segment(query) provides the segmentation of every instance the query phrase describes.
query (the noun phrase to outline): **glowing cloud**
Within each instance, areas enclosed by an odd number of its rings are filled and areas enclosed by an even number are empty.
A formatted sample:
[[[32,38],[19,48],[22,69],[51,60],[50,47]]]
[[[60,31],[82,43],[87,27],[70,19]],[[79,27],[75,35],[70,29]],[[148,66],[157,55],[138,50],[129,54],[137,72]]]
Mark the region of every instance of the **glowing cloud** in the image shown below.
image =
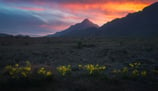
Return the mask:
[[[33,18],[37,19],[39,21],[43,23],[36,26],[37,27],[37,32],[33,32],[36,34],[37,33],[39,28],[44,29],[42,30],[46,29],[45,35],[47,33],[56,33],[54,32],[63,30],[71,25],[82,21],[83,19],[88,18],[94,22],[95,23],[101,26],[103,24],[116,18],[120,18],[125,16],[129,13],[136,12],[141,10],[145,7],[157,1],[158,0],[1,0],[0,3],[0,8],[1,12],[12,14],[21,14],[21,16],[24,16],[29,15],[26,17],[32,17],[29,19],[32,23]],[[11,22],[15,22],[18,20],[14,20],[14,21],[6,19],[5,21]],[[26,23],[25,27],[24,24],[23,27],[25,29],[29,27],[27,24]],[[6,27],[6,29],[4,30],[10,31],[14,31],[10,29]],[[13,26],[19,26],[24,23],[25,19],[24,20],[23,23],[15,25]],[[20,30],[18,30],[22,33],[26,33],[26,31]],[[22,11],[27,11],[23,14],[19,13]],[[30,31],[36,29],[36,28],[31,28],[30,26]],[[3,27],[0,27],[0,30],[3,30]],[[8,10],[12,10],[13,11],[8,11]],[[4,22],[0,22],[0,24],[2,23]],[[17,9],[15,10],[12,9]],[[6,25],[9,26],[11,25]]]

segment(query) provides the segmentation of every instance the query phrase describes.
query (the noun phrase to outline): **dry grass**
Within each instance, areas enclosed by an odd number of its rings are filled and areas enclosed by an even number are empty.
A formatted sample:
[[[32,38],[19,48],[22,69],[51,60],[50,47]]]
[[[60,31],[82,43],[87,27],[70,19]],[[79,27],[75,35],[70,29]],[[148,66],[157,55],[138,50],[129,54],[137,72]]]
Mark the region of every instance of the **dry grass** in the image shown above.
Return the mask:
[[[101,38],[84,38],[80,39],[78,38],[74,39],[70,38],[0,38],[0,69],[9,64],[13,64],[17,63],[21,64],[28,60],[36,67],[41,66],[48,66],[55,69],[58,65],[69,65],[69,64],[73,66],[73,71],[78,70],[74,68],[80,64],[100,64],[109,66],[108,70],[112,70],[111,67],[117,68],[121,68],[125,66],[130,62],[140,61],[147,65],[147,69],[153,68],[157,69],[158,63],[158,38]],[[136,79],[129,80],[117,79],[107,79],[103,76],[95,77],[90,77],[84,74],[79,76],[80,72],[76,72],[75,74],[71,74],[69,77],[55,76],[53,80],[44,82],[42,81],[35,81],[35,83],[42,83],[34,85],[34,82],[31,81],[32,85],[27,85],[27,81],[24,81],[23,85],[9,85],[9,87],[5,87],[3,91],[31,91],[156,91],[158,90],[157,86],[158,84],[157,80],[147,79],[143,81],[135,80]],[[80,41],[82,45],[77,45]]]

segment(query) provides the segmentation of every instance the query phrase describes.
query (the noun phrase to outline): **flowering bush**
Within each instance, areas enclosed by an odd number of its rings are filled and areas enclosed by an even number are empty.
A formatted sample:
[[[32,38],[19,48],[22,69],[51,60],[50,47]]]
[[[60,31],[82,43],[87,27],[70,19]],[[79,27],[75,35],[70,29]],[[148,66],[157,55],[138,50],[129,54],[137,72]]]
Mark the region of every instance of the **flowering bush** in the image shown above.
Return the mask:
[[[128,73],[129,70],[128,67],[124,67],[122,70],[123,73]]]
[[[48,77],[52,76],[52,72],[50,70],[46,70],[46,68],[45,67],[41,67],[38,71],[38,74],[44,76],[44,77]]]
[[[47,69],[46,67],[41,67],[36,70],[32,70],[32,66],[30,62],[26,60],[25,65],[21,65],[17,64],[13,65],[9,65],[5,66],[4,70],[7,75],[8,78],[8,76],[15,79],[22,78],[27,78],[29,77],[34,79],[35,76],[35,79],[39,77],[40,80],[41,78],[41,77],[45,79],[46,78],[52,77],[52,71]],[[131,78],[143,77],[147,77],[147,75],[154,73],[153,75],[158,74],[158,71],[156,70],[151,70],[151,73],[150,70],[146,70],[142,67],[140,62],[136,62],[134,63],[129,63],[129,66],[121,67],[123,68],[114,69],[110,72],[112,72],[114,77],[122,77],[129,78],[133,77]],[[107,68],[106,66],[102,66],[97,64],[95,65],[91,64],[83,65],[79,64],[78,67],[80,70],[84,70],[88,72],[89,75],[95,75],[93,74],[104,72]],[[71,65],[66,65],[68,66],[63,65],[62,66],[58,66],[56,69],[59,73],[60,74],[63,76],[64,76],[72,71],[72,69]],[[36,73],[36,75],[33,75],[33,73]],[[1,78],[3,76],[2,74]]]
[[[66,65],[68,66],[60,66],[56,68],[59,73],[63,76],[67,75],[66,74],[71,72],[71,65]]]
[[[142,65],[141,64],[140,62],[136,62],[132,63],[129,63],[129,66],[132,68],[138,68]]]
[[[147,72],[148,71],[145,70],[141,71],[141,75],[142,77],[146,77],[147,76]]]
[[[7,65],[5,68],[6,73],[12,78],[17,78],[24,77],[24,78],[28,77],[28,76],[31,72],[31,65],[29,61],[26,61],[26,65],[24,66],[19,66],[19,64],[16,64],[12,66],[13,65]]]
[[[90,75],[96,73],[97,72],[98,73],[105,70],[106,68],[106,66],[101,66],[97,64],[98,65],[89,64],[82,66],[83,65],[79,65],[77,66],[81,69],[87,70]]]
[[[136,69],[132,71],[132,77],[136,77],[139,76],[140,73],[138,73],[140,72]]]

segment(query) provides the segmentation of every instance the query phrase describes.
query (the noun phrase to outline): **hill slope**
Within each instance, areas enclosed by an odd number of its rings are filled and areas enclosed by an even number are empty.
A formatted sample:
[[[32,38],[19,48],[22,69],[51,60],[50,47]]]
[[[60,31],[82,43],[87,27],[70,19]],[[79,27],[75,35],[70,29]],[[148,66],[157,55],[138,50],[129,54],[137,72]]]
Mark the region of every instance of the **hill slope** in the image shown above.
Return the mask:
[[[116,19],[110,22],[105,24],[100,28],[99,29],[98,34],[97,32],[97,36],[149,36],[158,35],[158,2],[156,3],[155,3],[143,9],[142,11],[130,14],[129,14],[125,17],[120,19]]]

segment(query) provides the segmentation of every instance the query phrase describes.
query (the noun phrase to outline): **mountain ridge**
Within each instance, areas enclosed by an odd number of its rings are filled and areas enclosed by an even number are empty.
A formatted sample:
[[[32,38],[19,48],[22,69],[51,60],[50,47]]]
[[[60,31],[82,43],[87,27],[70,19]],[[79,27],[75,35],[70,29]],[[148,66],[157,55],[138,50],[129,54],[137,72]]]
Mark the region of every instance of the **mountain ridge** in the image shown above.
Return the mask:
[[[78,23],[69,27],[69,28],[61,32],[56,33],[52,36],[55,37],[62,37],[60,36],[69,37],[81,37],[85,36],[89,37],[90,36],[94,37],[98,36],[99,37],[101,36],[106,37],[131,36],[157,36],[158,34],[158,11],[157,13],[158,7],[158,2],[156,2],[146,7],[141,11],[133,13],[129,13],[129,14],[122,18],[117,18],[107,23],[106,23],[100,27],[93,23],[87,19],[84,20],[80,23]],[[92,25],[96,27],[91,28],[87,25]],[[82,24],[82,26],[79,25]]]
[[[98,31],[100,31],[95,35],[100,36],[153,36],[158,35],[158,11],[157,13],[158,7],[158,2],[157,2],[153,4],[150,4],[152,5],[146,7],[141,11],[129,14],[126,16],[122,18],[112,20],[112,21],[107,23],[100,27]]]
[[[96,32],[92,30],[98,30],[96,29],[100,27],[96,24],[95,24],[92,22],[87,18],[85,19],[81,22],[74,25],[72,25],[68,28],[60,32],[56,32],[56,33],[52,35],[48,35],[48,37],[68,37],[83,36],[89,36],[85,34],[92,33]],[[92,31],[89,31],[90,30]]]

